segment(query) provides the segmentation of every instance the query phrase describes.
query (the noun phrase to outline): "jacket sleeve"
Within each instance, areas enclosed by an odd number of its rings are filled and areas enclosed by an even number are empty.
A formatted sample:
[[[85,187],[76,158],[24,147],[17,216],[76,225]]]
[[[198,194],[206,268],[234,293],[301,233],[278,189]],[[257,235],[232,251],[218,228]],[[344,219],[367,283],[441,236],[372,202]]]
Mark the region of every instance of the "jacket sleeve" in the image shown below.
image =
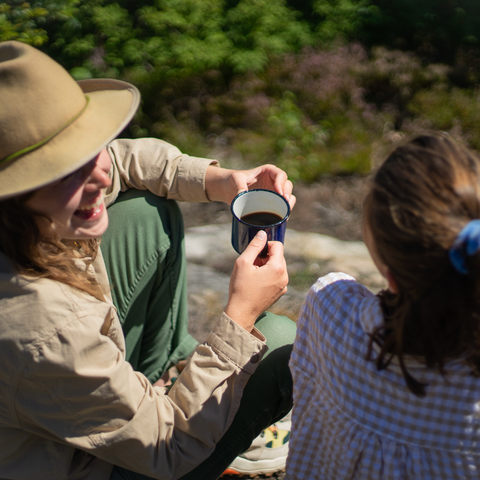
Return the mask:
[[[100,331],[106,320],[83,308],[82,314],[65,320],[59,329],[34,343],[29,350],[30,359],[23,370],[16,392],[15,407],[16,422],[21,428],[53,441],[63,443],[88,452],[106,461],[157,479],[172,479],[179,478],[207,458],[231,423],[238,408],[244,387],[267,348],[260,333],[250,334],[224,314],[206,342],[198,346],[187,366],[169,392],[165,388],[153,387],[143,375],[135,371],[124,359],[123,353],[113,341],[115,331],[103,336]],[[110,328],[121,328],[116,320]]]
[[[156,195],[180,201],[195,202],[209,202],[205,190],[205,175],[208,165],[219,165],[216,160],[200,158],[182,154],[178,148],[164,141],[152,138],[132,139],[119,139],[112,142],[107,149],[112,160],[112,167],[110,173],[112,184],[107,190],[105,200],[107,206],[114,202],[119,193],[131,188],[150,191]]]

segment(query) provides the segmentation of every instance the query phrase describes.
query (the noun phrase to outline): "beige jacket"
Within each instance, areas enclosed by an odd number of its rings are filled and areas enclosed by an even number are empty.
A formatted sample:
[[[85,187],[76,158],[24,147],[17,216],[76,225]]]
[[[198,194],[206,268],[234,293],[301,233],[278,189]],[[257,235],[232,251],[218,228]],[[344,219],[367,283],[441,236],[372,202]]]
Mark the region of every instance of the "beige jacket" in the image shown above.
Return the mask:
[[[88,479],[108,480],[113,463],[159,479],[175,479],[186,473],[208,456],[231,422],[238,407],[244,387],[267,348],[260,333],[250,334],[223,314],[206,342],[198,347],[187,367],[168,394],[164,388],[153,387],[142,374],[135,372],[125,360],[122,330],[111,299],[103,302],[63,284],[46,279],[31,279],[16,274],[8,257],[0,253],[0,478],[35,480]],[[160,141],[143,139],[135,141],[117,140],[109,148],[114,164],[112,171],[113,186],[107,198],[110,203],[120,191],[129,187],[146,188],[158,194],[181,200],[206,201],[204,178],[206,168],[211,161],[181,155],[178,149]],[[107,278],[103,261],[100,256],[91,268],[101,281]]]

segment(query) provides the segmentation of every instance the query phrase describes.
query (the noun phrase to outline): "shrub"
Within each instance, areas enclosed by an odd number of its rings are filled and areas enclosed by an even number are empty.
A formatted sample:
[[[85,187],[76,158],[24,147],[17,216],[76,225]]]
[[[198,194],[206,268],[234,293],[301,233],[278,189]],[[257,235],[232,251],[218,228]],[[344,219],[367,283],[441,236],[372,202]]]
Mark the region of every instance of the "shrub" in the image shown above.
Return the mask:
[[[294,180],[313,181],[325,173],[344,174],[368,172],[383,147],[403,136],[427,129],[442,129],[479,150],[478,119],[479,92],[471,83],[476,81],[480,62],[475,51],[457,50],[457,68],[425,62],[420,55],[376,46],[368,50],[360,44],[339,42],[338,37],[361,37],[373,41],[366,33],[379,32],[391,25],[393,38],[402,30],[407,36],[416,31],[429,31],[436,23],[429,16],[425,25],[399,29],[390,23],[400,5],[415,6],[406,0],[390,3],[378,0],[303,0],[292,8],[283,0],[39,0],[31,5],[20,0],[0,5],[0,40],[17,39],[44,48],[78,79],[98,76],[121,78],[138,86],[142,94],[142,106],[125,135],[137,137],[153,135],[172,141],[189,153],[204,156],[214,147],[215,154],[241,152],[244,166],[269,162],[284,168]],[[455,18],[441,17],[439,25],[449,21],[457,30],[445,33],[449,39],[477,24],[475,9],[467,0],[457,0]],[[429,0],[418,6],[414,16],[435,14],[437,7]],[[323,47],[313,46],[315,37],[323,42]],[[469,19],[458,8],[473,13]],[[471,88],[458,88],[460,80]],[[427,38],[434,39],[440,30],[436,31]]]
[[[9,0],[9,3],[0,3],[0,41],[17,40],[34,46],[38,48],[46,44],[49,38],[49,31],[56,24],[64,23],[73,20],[73,8],[76,4],[78,0],[64,0],[56,1],[52,0],[35,2],[33,6],[29,3],[22,0]]]
[[[439,88],[428,90],[422,90],[416,93],[408,107],[410,112],[427,128],[449,132],[455,138],[475,149],[480,151],[480,92],[477,90],[463,90],[455,87],[450,89],[444,88]]]

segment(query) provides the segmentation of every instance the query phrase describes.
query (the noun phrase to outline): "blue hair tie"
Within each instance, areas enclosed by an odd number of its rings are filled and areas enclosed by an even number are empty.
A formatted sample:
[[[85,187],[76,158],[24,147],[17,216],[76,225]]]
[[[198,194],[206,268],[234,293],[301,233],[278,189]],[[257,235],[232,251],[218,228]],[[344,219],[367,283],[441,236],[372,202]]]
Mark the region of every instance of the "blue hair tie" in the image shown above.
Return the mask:
[[[475,254],[480,248],[480,220],[472,220],[461,230],[449,252],[449,257],[452,264],[459,273],[467,274],[468,270],[466,266],[466,257]]]

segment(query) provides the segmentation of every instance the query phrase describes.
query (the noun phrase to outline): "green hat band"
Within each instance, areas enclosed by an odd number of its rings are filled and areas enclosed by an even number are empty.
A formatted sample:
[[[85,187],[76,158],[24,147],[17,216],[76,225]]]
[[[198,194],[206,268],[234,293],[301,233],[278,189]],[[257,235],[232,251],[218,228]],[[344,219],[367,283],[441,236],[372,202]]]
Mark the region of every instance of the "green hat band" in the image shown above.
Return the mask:
[[[0,165],[12,160],[16,158],[32,151],[42,146],[67,127],[83,114],[86,109],[88,105],[90,100],[89,96],[85,95],[86,103],[83,109],[76,115],[70,120],[51,135],[45,139],[41,141],[36,144],[9,155],[6,157],[0,160]]]

